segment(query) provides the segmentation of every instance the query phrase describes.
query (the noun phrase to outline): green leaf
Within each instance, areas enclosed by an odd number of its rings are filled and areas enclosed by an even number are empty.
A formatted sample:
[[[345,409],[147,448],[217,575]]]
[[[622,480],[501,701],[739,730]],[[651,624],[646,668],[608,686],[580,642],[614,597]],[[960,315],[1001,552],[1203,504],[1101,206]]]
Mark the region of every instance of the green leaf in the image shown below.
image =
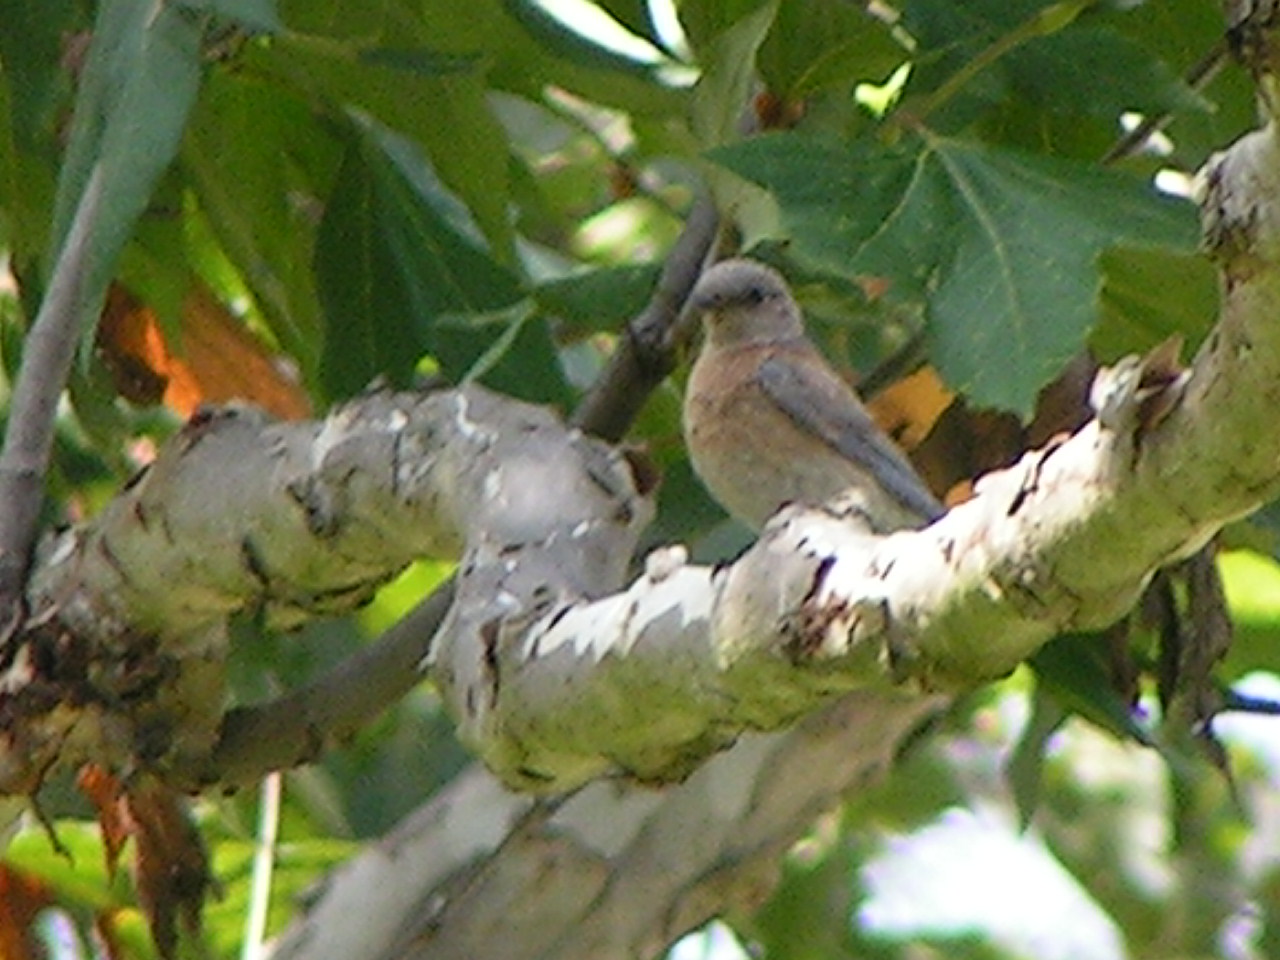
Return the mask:
[[[350,395],[381,374],[400,384],[408,382],[420,357],[434,348],[437,322],[444,314],[489,312],[512,305],[522,296],[518,280],[494,260],[471,231],[457,225],[465,210],[435,179],[433,173],[409,143],[365,119],[360,139],[349,151],[328,204],[316,243],[316,282],[326,324],[320,379],[331,395]],[[495,338],[489,332],[484,347]]]
[[[838,0],[781,0],[772,27],[759,52],[759,70],[769,90],[787,99],[798,99],[835,85],[853,81],[880,83],[907,60],[907,52],[895,38],[890,25],[861,6]]]
[[[590,69],[618,71],[649,79],[654,79],[653,66],[620,53],[593,41],[583,34],[569,28],[564,22],[547,11],[543,5],[533,0],[502,0],[504,9],[545,49],[559,59]]]
[[[250,45],[241,57],[245,69],[288,85],[335,114],[353,108],[364,110],[379,122],[422,143],[438,176],[471,209],[497,259],[515,265],[515,234],[512,227],[511,143],[493,111],[493,91],[511,91],[536,103],[551,88],[568,91],[600,104],[668,118],[683,111],[690,94],[659,81],[652,70],[625,59],[585,59],[550,44],[516,16],[503,0],[474,0],[464,5],[431,0],[424,4],[401,0],[371,6],[362,0],[333,0],[323,6],[284,0],[282,14],[291,28],[270,45]]]
[[[1174,335],[1182,336],[1190,349],[1194,349],[1208,333],[1218,315],[1220,293],[1217,271],[1203,255],[1186,255],[1163,250],[1118,249],[1107,251],[1101,259],[1103,278],[1100,322],[1088,341],[1101,362],[1113,362],[1125,354],[1147,351]]]
[[[97,167],[103,185],[98,217],[87,250],[85,283],[81,288],[86,346],[91,343],[99,307],[119,255],[158,180],[174,156],[200,82],[201,21],[185,10],[147,0],[110,0],[101,5],[75,111],[66,158],[59,181],[54,218],[55,249],[62,244],[91,173]]]
[[[55,150],[52,109],[47,117],[41,117],[39,103],[43,98],[32,95],[40,80],[25,73],[9,59],[7,51],[0,46],[0,244],[8,254],[12,271],[33,281],[46,244],[54,192],[56,172],[45,157]],[[22,290],[26,296],[35,298],[39,285],[29,281]],[[0,37],[7,33],[7,26],[0,23]],[[7,359],[14,360],[14,353],[6,353]]]
[[[382,66],[428,76],[438,76],[473,71],[480,66],[480,56],[476,54],[454,54],[426,48],[399,48],[384,47],[358,51],[357,56],[359,62],[374,66]]]
[[[662,268],[657,263],[599,269],[543,283],[532,291],[541,309],[567,325],[572,332],[582,334],[604,331],[615,331],[644,308],[652,294]]]
[[[941,4],[933,0],[908,0],[903,7],[902,22],[922,49],[935,50],[977,42],[987,43],[1056,4],[1058,0],[955,0]]]
[[[858,890],[856,881],[864,852],[857,843],[841,840],[814,846],[818,849],[803,857],[784,858],[776,887],[766,902],[749,919],[752,943],[762,950],[760,956],[803,960],[829,960],[836,957],[866,956],[852,946],[850,918],[856,914]]]
[[[737,556],[753,541],[753,534],[748,528],[726,516],[723,509],[711,497],[692,469],[687,457],[678,457],[662,465],[662,484],[658,491],[658,514],[652,526],[647,530],[645,543],[653,547],[677,540],[690,543],[692,561],[700,563],[715,563]],[[679,434],[677,427],[669,436],[673,445]]]
[[[428,349],[428,338],[410,321],[415,307],[413,293],[382,230],[383,204],[373,172],[359,149],[353,149],[343,164],[320,226],[315,255],[316,283],[326,327],[319,372],[321,384],[331,397],[354,395],[380,373],[402,387],[408,382],[420,356]]]
[[[748,105],[748,96],[755,79],[755,62],[756,52],[769,30],[777,10],[778,0],[769,0],[753,12],[739,20],[716,36],[698,56],[704,70],[694,90],[693,125],[700,143],[709,146],[736,140],[739,119]]]
[[[1010,54],[1007,62],[1011,91],[1051,110],[1096,114],[1113,118],[1129,110],[1158,114],[1182,111],[1208,111],[1210,104],[1186,85],[1172,69],[1134,41],[1109,28],[1079,25],[1051,36],[1037,39]]]
[[[1023,830],[1029,825],[1039,804],[1043,782],[1043,761],[1049,738],[1061,728],[1068,715],[1060,702],[1054,697],[1047,694],[1043,685],[1037,684],[1031,700],[1031,715],[1005,766],[1005,775],[1011,788],[1019,817],[1019,825]]]
[[[690,45],[699,53],[729,27],[760,8],[768,0],[680,0],[676,5],[680,25]]]
[[[75,29],[77,10],[71,0],[0,0],[0,67],[9,87],[10,104],[8,117],[15,146],[24,151],[33,151],[45,144],[53,131],[56,108],[68,85],[66,72],[60,63],[62,35]]]
[[[306,102],[293,92],[240,73],[215,72],[208,80],[191,119],[181,156],[184,173],[217,240],[240,273],[281,345],[301,364],[309,380],[314,379],[319,353],[320,312],[312,277],[316,198],[328,189],[343,154],[330,126],[319,122]]]
[[[1037,393],[1082,346],[1095,319],[1099,284],[1098,257],[1108,247],[1126,244],[1191,252],[1200,235],[1192,205],[1160,194],[1135,178],[1077,163],[998,150],[956,140],[932,137],[887,147],[875,142],[822,140],[795,134],[774,134],[712,152],[711,158],[774,192],[797,258],[838,277],[876,276],[891,280],[893,297],[924,302],[930,357],[947,381],[977,405],[1030,414]]]
[[[1065,710],[1078,715],[1123,740],[1130,739],[1145,745],[1152,745],[1151,737],[1135,718],[1131,705],[1114,689],[1106,666],[1102,638],[1095,634],[1064,634],[1047,643],[1028,661],[1039,683]]]
[[[903,9],[902,24],[918,47],[907,89],[913,93],[933,91],[1007,35],[1012,34],[1024,23],[1038,16],[1053,0],[961,0],[941,4],[934,0],[908,0]],[[962,100],[973,98],[988,102],[1004,98],[1008,93],[1004,77],[989,67],[971,79],[964,89]]]
[[[1026,102],[1044,110],[1106,118],[1112,130],[1121,112],[1135,110],[1150,113],[1205,112],[1210,103],[1192,90],[1156,51],[1118,29],[1124,17],[1079,16],[1091,4],[1078,1],[1046,5],[1035,0],[1015,4],[970,0],[954,4],[919,3],[909,5],[905,19],[920,48],[908,88],[914,93],[933,91],[975,62],[993,58],[958,91],[948,117],[953,126],[964,121],[968,114],[994,103]]]
[[[400,0],[378,5],[356,0],[283,0],[284,18],[292,30],[273,49],[248,51],[252,64],[304,88],[320,90],[335,104],[356,103],[396,129],[419,136],[434,122],[433,94],[399,72],[376,75],[348,71],[368,50],[431,50],[436,57],[477,57],[477,71],[488,88],[506,90],[538,101],[549,86],[563,89],[600,104],[652,116],[668,117],[682,110],[688,93],[665,84],[650,70],[637,72],[632,61],[616,69],[599,60],[590,65],[558,55],[505,8],[504,0],[470,0],[466,5],[439,0],[412,3]],[[445,135],[450,129],[443,117],[434,117],[435,129]]]
[[[663,43],[654,26],[648,3],[644,0],[598,0],[597,5],[607,12],[616,21],[631,32],[660,47]]]
[[[1183,74],[1205,58],[1222,42],[1223,25],[1221,7],[1198,0],[1162,0],[1131,5],[1122,12],[1107,14],[1105,21],[1157,55],[1177,73]],[[1175,149],[1169,162],[1190,170],[1198,168],[1212,151],[1217,150],[1255,126],[1257,121],[1256,90],[1246,70],[1226,68],[1220,71],[1200,94],[1214,106],[1210,112],[1199,111],[1176,115],[1166,131]]]
[[[416,63],[419,67],[430,58],[449,67],[441,72],[402,68],[404,47],[369,46],[363,43],[336,44],[287,33],[273,46],[268,60],[264,51],[254,51],[254,60],[269,70],[282,70],[302,91],[326,98],[338,111],[355,106],[373,116],[380,123],[420,141],[441,179],[469,206],[493,248],[505,261],[513,257],[513,236],[508,214],[510,188],[507,138],[487,102],[487,86],[477,58],[472,68],[466,69],[467,58],[443,49],[417,50]]]
[[[447,316],[437,325],[433,339],[435,356],[443,372],[451,379],[475,380],[503,393],[529,402],[549,404],[567,412],[574,396],[561,369],[557,346],[545,319],[535,313],[532,303],[525,301],[498,315],[463,317]]]

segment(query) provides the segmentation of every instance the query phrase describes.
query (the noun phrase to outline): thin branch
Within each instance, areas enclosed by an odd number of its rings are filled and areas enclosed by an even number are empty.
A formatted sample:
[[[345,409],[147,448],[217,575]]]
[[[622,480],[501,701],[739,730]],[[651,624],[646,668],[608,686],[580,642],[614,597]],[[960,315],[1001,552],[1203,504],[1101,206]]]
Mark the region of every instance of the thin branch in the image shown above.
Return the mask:
[[[224,717],[218,742],[206,764],[199,770],[177,771],[195,787],[216,783],[226,787],[246,786],[272,770],[286,769],[313,761],[326,746],[350,736],[424,679],[419,665],[429,652],[432,641],[453,600],[455,581],[452,577],[370,645],[313,682],[265,704],[233,709]]]
[[[719,225],[719,216],[711,197],[703,193],[694,203],[684,229],[667,258],[654,294],[643,311],[628,324],[609,362],[571,418],[571,424],[610,443],[620,440],[651,393],[675,367],[675,340],[670,334],[676,326],[686,299],[701,272],[703,263],[714,243]]]
[[[261,786],[259,802],[259,827],[253,863],[250,903],[241,953],[242,960],[261,960],[268,955],[266,931],[271,899],[272,881],[275,871],[279,833],[282,792],[282,777],[279,772],[272,772],[265,777]]]
[[[1171,111],[1145,117],[1139,124],[1119,138],[1100,160],[1103,165],[1111,164],[1140,150],[1152,136],[1164,128],[1173,118]],[[1206,54],[1189,69],[1184,79],[1190,88],[1199,92],[1213,80],[1229,56],[1228,44],[1225,39],[1215,44]]]
[[[103,186],[101,166],[95,166],[86,184],[41,305],[24,345],[22,362],[13,391],[3,449],[0,453],[0,629],[16,622],[25,576],[37,533],[38,519],[52,444],[57,405],[69,375],[85,306],[82,301],[88,269],[88,249],[99,219]]]

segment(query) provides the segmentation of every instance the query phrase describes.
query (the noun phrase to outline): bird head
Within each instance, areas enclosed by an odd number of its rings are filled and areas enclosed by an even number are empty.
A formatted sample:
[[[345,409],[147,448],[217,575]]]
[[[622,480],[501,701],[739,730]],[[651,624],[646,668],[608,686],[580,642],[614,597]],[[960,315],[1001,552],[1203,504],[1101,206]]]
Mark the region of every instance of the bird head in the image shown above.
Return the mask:
[[[774,342],[803,336],[803,324],[801,314],[782,276],[770,267],[748,259],[730,259],[712,266],[701,277],[690,295],[691,306],[703,314],[708,337],[712,343],[723,346]]]

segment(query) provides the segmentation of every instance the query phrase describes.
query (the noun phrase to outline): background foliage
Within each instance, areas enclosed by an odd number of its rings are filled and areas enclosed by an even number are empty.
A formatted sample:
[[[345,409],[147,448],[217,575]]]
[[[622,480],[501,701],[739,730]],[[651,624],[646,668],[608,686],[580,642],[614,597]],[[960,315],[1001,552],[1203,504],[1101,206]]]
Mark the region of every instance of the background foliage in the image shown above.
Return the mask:
[[[943,385],[901,387],[908,434],[951,423],[951,396],[1030,420],[1041,390],[1088,346],[1104,361],[1180,334],[1194,345],[1215,316],[1215,276],[1196,255],[1197,225],[1186,176],[1254,121],[1252,85],[1237,69],[1203,70],[1223,50],[1218,5],[1207,0],[888,0],[865,5],[838,0],[606,0],[540,4],[532,0],[0,0],[0,242],[12,277],[0,299],[0,350],[10,379],[58,249],[91,175],[105,185],[81,348],[51,478],[50,520],[90,515],[196,404],[246,396],[285,417],[318,412],[376,380],[477,379],[503,392],[570,410],[602,365],[621,326],[642,308],[695,195],[708,188],[737,229],[725,238],[786,270],[823,344],[848,372],[882,383],[925,362]],[[771,957],[1278,956],[1275,788],[1280,770],[1274,721],[1220,725],[1236,773],[1233,787],[1194,750],[1137,746],[1151,716],[1105,694],[1090,698],[1041,669],[975,696],[906,759],[898,775],[824,818],[788,861],[778,893],[757,916],[728,918],[737,936]],[[286,775],[268,930],[280,930],[308,883],[430,795],[464,763],[430,690],[421,689],[321,765]],[[115,957],[151,956],[130,877],[107,869],[90,807],[68,783],[42,798],[70,859],[32,828],[10,846],[0,889],[1,954],[36,926],[69,957],[95,924]],[[243,623],[233,691],[245,703],[297,684],[372,637],[449,571],[415,566],[359,617],[276,638]],[[1267,516],[1228,534],[1240,551],[1223,559],[1238,638],[1218,680],[1266,691],[1280,651],[1273,541]],[[652,397],[633,431],[666,472],[655,539],[683,539],[702,557],[722,556],[744,540],[694,482],[679,440],[679,373]],[[200,804],[199,816],[224,895],[205,912],[208,955],[237,956],[245,938],[259,798],[245,795]],[[1167,121],[1146,148],[1111,155],[1124,130],[1144,117]],[[723,929],[678,949],[735,952]],[[965,452],[998,433],[977,416]],[[969,474],[953,442],[942,478]],[[1140,660],[1150,639],[1140,628],[1129,640]],[[1062,703],[1098,723],[1063,720]]]

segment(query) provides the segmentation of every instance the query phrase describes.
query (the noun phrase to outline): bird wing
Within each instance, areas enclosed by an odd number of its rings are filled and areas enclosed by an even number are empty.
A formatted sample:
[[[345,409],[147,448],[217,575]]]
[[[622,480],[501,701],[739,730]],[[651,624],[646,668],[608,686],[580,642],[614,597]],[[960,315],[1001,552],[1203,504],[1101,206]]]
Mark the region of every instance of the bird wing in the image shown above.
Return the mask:
[[[876,477],[890,494],[906,507],[930,522],[941,516],[946,510],[927,489],[907,459],[875,423],[846,384],[829,371],[822,360],[807,364],[797,362],[786,354],[778,354],[760,363],[756,376],[762,391],[802,429],[816,436],[841,455]]]

